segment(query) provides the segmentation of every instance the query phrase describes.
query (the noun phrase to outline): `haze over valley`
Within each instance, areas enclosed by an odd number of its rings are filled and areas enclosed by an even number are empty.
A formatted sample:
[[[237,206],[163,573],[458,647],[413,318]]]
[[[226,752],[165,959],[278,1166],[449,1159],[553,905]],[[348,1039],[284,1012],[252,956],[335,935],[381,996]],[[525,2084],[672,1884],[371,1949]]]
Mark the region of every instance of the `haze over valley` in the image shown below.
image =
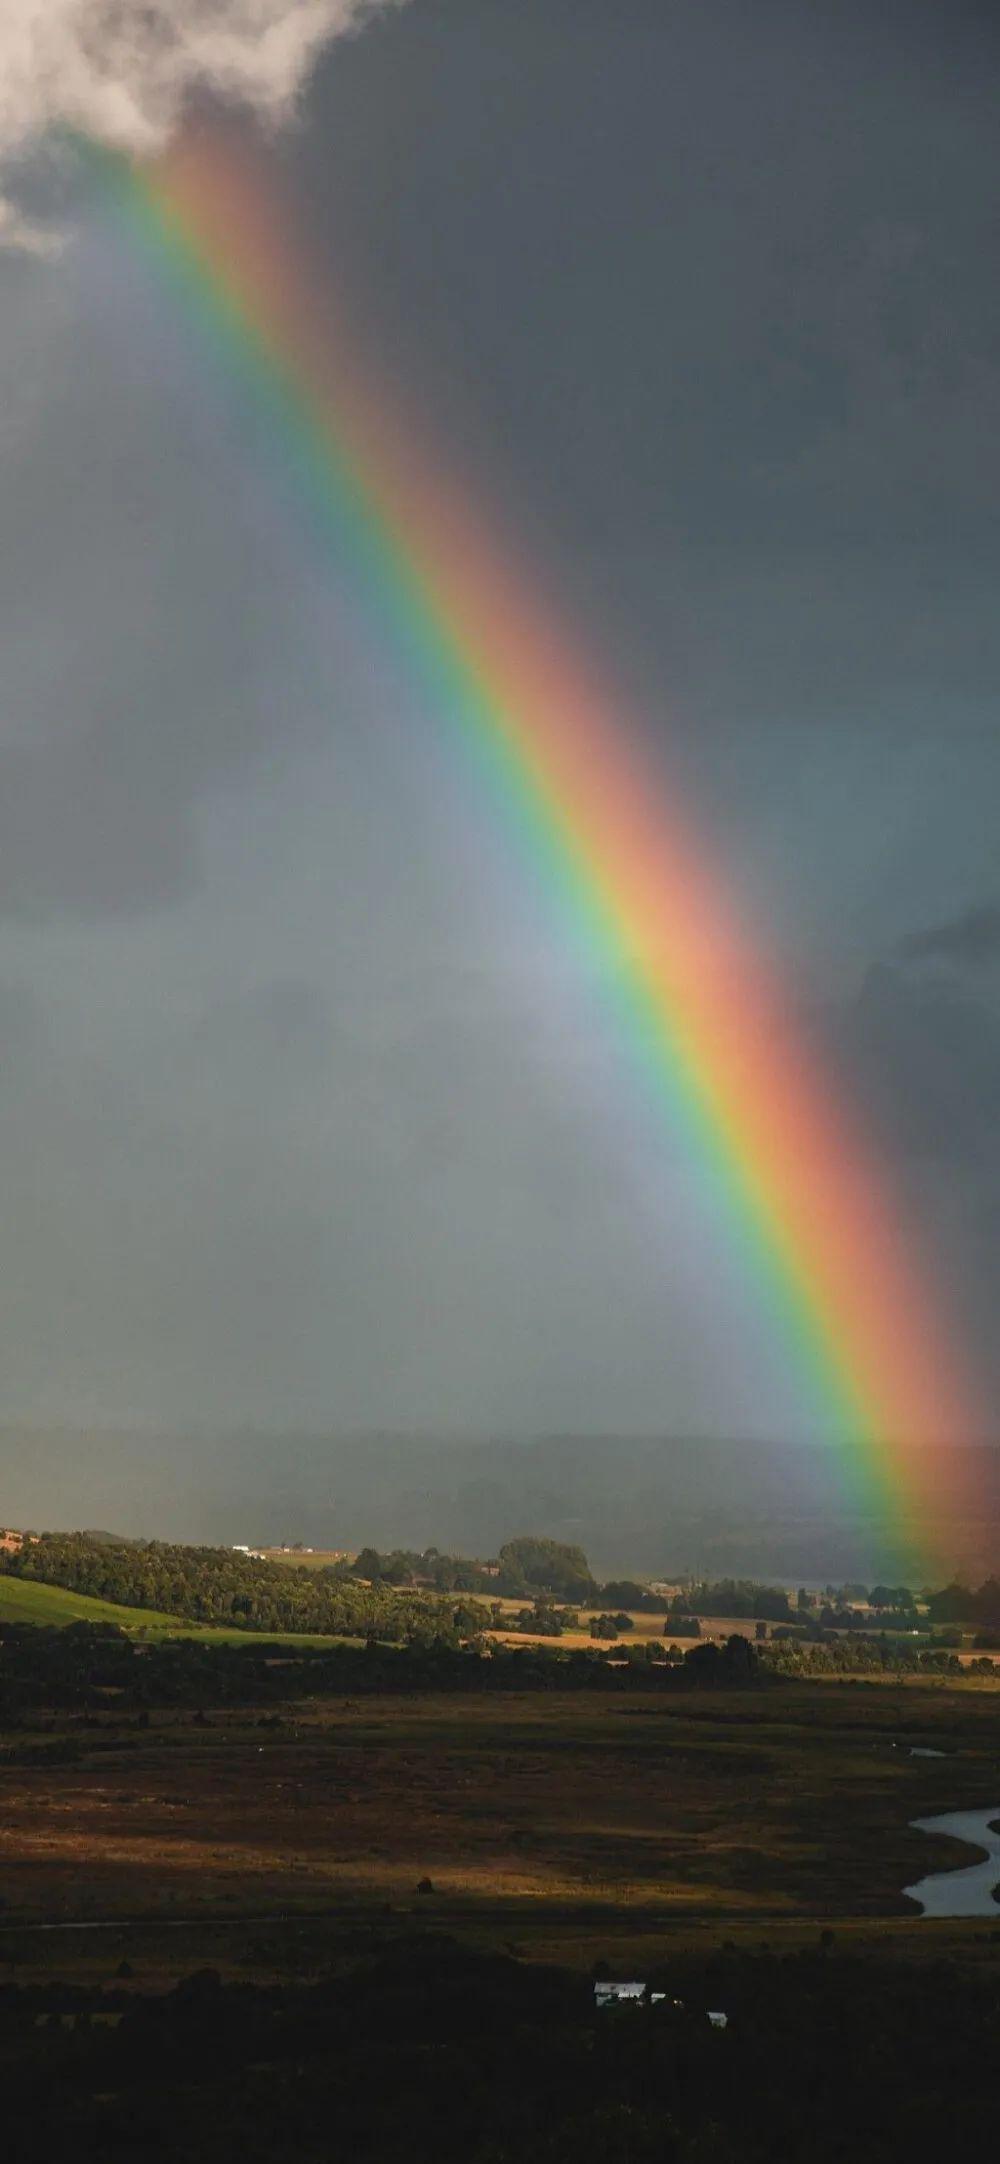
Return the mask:
[[[366,1435],[171,1434],[13,1429],[0,1431],[0,1453],[6,1466],[1,1512],[14,1524],[38,1527],[104,1526],[127,1535],[213,1544],[303,1542],[318,1549],[439,1547],[460,1554],[489,1554],[526,1527],[581,1544],[605,1573],[772,1575],[789,1582],[920,1574],[924,1524],[897,1511],[890,1527],[878,1519],[836,1450],[713,1440],[584,1435],[529,1439]],[[973,1577],[992,1568],[1000,1519],[1000,1463],[995,1452],[956,1452],[949,1480],[951,1515],[938,1529],[938,1549],[946,1565]]]

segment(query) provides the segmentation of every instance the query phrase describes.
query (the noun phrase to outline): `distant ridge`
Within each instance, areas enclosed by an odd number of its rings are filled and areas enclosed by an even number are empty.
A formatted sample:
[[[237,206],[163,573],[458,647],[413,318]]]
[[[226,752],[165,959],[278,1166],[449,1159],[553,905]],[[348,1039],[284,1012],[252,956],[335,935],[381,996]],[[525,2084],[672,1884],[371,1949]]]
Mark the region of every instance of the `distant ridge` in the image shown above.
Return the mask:
[[[837,1452],[816,1447],[692,1438],[588,1436],[438,1438],[424,1434],[269,1435],[247,1431],[218,1436],[8,1428],[0,1429],[0,1515],[12,1525],[67,1528],[111,1519],[126,1529],[113,1538],[155,1538],[221,1544],[301,1541],[318,1548],[435,1546],[453,1553],[490,1554],[524,1527],[582,1544],[601,1574],[699,1572],[837,1581],[847,1577],[905,1579],[909,1574],[906,1525],[890,1550],[844,1495]],[[1000,1562],[1000,1452],[987,1448],[954,1452],[953,1514],[948,1529],[949,1559],[956,1570],[982,1578]]]

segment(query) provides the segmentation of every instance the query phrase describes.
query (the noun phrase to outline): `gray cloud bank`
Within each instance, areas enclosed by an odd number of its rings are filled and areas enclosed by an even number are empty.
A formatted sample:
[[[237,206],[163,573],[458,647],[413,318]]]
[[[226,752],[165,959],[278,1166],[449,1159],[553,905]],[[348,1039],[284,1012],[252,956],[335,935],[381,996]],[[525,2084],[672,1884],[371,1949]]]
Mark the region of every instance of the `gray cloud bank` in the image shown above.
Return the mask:
[[[321,50],[334,38],[351,31],[392,0],[5,0],[0,21],[0,176],[52,131],[73,130],[127,153],[146,158],[163,148],[195,93],[207,93],[241,104],[272,124],[287,119]],[[9,195],[0,194],[0,244],[44,253],[53,239],[47,229],[23,214]]]
[[[391,635],[356,611],[261,423],[133,253],[82,203],[61,265],[0,258],[0,1046],[4,1413],[42,1423],[660,1432],[789,1437],[814,1432],[704,1179],[642,1096],[604,1001],[578,968],[535,872],[443,743],[439,717],[394,670]],[[618,14],[590,0],[418,0],[317,63],[281,161],[310,245],[407,399],[545,557],[712,837],[714,851],[838,1053],[987,1370],[996,1369],[1000,1239],[1000,983],[995,969],[998,637],[995,520],[1000,318],[989,266],[997,183],[996,40],[959,10],[841,8],[640,0]],[[50,6],[39,22],[156,23],[157,11]],[[163,0],[169,30],[221,16]],[[309,26],[362,18],[308,9]]]
[[[901,943],[900,954],[911,961],[939,960],[980,969],[1000,962],[1000,906],[990,903],[973,907],[946,921],[909,933]]]

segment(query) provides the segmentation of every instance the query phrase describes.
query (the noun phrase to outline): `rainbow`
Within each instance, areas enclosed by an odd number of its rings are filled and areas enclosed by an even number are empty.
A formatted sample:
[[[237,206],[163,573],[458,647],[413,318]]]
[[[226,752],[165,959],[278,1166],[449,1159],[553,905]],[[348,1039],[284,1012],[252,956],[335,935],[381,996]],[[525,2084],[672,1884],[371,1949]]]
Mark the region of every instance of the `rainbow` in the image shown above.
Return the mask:
[[[155,167],[140,169],[96,152],[109,193],[138,245],[171,284],[241,395],[251,394],[319,529],[359,586],[370,610],[478,771],[490,802],[530,855],[578,938],[599,961],[616,1028],[664,1116],[725,1200],[726,1220],[760,1300],[762,1321],[837,1440],[860,1507],[894,1530],[906,1523],[932,1557],[934,1523],[947,1491],[948,1444],[980,1438],[985,1426],[926,1266],[848,1109],[837,1101],[689,818],[672,798],[581,643],[564,635],[468,500],[353,352],[261,151],[220,131],[187,140]]]

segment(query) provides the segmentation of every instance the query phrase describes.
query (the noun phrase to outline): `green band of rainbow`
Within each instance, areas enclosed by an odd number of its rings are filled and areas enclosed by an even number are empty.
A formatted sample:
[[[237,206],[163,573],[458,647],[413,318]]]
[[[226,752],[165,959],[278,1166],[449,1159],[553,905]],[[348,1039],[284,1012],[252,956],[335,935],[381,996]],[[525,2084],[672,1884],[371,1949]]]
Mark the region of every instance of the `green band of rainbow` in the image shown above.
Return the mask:
[[[675,1133],[680,1133],[720,1195],[774,1341],[829,1422],[856,1482],[857,1503],[889,1530],[906,1521],[932,1563],[950,1442],[978,1439],[984,1426],[934,1293],[870,1154],[794,1029],[758,952],[751,951],[701,839],[644,764],[637,730],[626,725],[580,645],[563,640],[458,490],[353,358],[260,155],[219,135],[190,142],[158,167],[141,171],[102,157],[102,168],[133,234],[195,318],[220,367],[265,419],[319,531],[366,597],[382,640],[390,639],[478,770],[490,801],[530,854],[573,932],[599,962],[616,1028]]]

